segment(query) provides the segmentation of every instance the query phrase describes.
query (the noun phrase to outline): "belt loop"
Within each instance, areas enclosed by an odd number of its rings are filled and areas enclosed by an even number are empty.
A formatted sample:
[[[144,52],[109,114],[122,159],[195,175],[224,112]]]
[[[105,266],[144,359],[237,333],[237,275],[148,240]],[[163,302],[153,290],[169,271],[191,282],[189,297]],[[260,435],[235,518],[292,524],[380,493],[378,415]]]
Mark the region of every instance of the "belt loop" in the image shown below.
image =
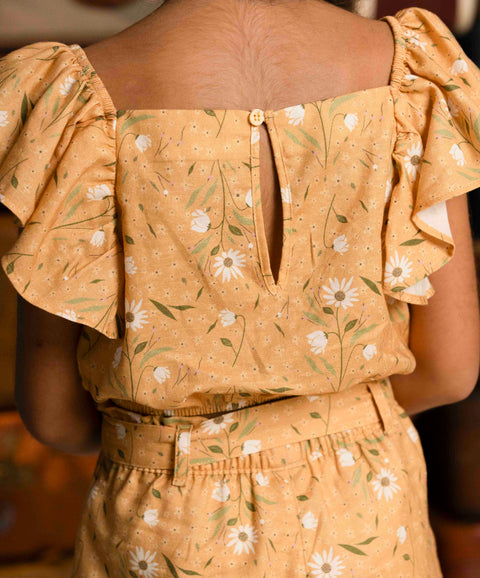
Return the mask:
[[[387,380],[380,382],[376,381],[367,383],[367,386],[372,395],[383,424],[384,433],[387,434],[393,429],[393,418],[392,411],[387,392],[388,387],[383,387],[382,384],[387,385]]]
[[[189,467],[189,460],[191,436],[193,425],[184,423],[182,424],[177,424],[176,429],[174,451],[174,468],[172,484],[176,486],[181,486],[185,485]]]

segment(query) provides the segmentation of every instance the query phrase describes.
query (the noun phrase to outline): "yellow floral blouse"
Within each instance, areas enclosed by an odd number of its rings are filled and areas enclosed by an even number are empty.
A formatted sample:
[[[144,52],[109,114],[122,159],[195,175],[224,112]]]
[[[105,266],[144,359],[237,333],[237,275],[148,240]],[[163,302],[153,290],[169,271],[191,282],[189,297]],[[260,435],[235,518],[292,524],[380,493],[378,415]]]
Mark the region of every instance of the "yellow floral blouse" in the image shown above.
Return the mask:
[[[0,60],[0,200],[14,213],[24,227],[17,241],[0,262],[20,296],[38,307],[84,325],[77,353],[82,383],[98,404],[113,402],[131,411],[188,415],[234,409],[288,396],[339,392],[362,382],[414,371],[415,359],[408,347],[409,303],[424,305],[435,292],[427,276],[444,265],[455,253],[444,201],[480,186],[480,72],[438,16],[416,6],[386,17],[396,41],[391,84],[277,110],[116,110],[106,89],[80,46],[43,41],[17,49]],[[259,128],[265,121],[273,148],[283,207],[283,247],[278,283],[272,277],[264,227],[259,186]]]

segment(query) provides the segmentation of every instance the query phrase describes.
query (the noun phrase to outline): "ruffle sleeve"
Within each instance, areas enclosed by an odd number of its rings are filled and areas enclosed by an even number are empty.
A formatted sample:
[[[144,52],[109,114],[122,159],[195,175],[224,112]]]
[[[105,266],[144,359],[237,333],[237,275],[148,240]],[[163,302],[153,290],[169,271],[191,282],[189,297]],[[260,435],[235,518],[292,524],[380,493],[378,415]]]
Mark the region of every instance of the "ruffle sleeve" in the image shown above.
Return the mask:
[[[448,219],[446,201],[480,187],[480,70],[465,54],[451,32],[438,16],[428,10],[415,7],[401,10],[393,16],[385,17],[391,25],[396,41],[396,63],[391,80],[395,95],[394,105],[397,134],[393,152],[396,173],[387,207],[384,235],[384,258],[383,287],[384,293],[399,300],[414,304],[426,304],[435,291],[427,276],[442,267],[453,257],[455,248]]]
[[[115,198],[116,151],[115,146],[115,113],[90,82],[92,71],[77,58],[76,47],[52,42],[39,42],[18,49],[0,59],[0,201],[15,214],[23,228],[13,246],[1,259],[2,267],[16,290],[25,300],[48,312],[92,328],[110,338],[119,338],[119,306],[123,289],[123,258],[121,235],[117,228],[117,206]]]

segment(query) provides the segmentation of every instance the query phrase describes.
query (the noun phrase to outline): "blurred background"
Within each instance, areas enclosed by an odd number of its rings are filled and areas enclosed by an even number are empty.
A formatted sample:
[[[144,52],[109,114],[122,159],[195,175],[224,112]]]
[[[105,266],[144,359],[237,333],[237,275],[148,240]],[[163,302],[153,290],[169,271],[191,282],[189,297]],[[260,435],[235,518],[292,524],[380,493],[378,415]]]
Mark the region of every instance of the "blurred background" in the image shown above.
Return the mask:
[[[0,268],[0,376],[0,471],[0,578],[69,578],[76,531],[95,465],[98,456],[75,456],[56,451],[37,442],[23,426],[14,401],[16,316],[16,294]],[[425,412],[413,419],[423,442],[428,471],[431,522],[436,536],[444,578],[480,578],[480,384],[471,396],[462,402]],[[0,0],[0,56],[29,43],[46,40],[86,46],[117,33],[143,18],[161,4],[161,0]],[[480,25],[479,0],[435,0],[406,2],[402,0],[357,0],[355,10],[367,18],[378,18],[411,6],[426,8],[438,14],[452,31],[469,57],[480,67]],[[11,214],[0,204],[0,255],[10,248],[17,235]],[[480,198],[476,190],[469,194],[477,269],[480,278]]]

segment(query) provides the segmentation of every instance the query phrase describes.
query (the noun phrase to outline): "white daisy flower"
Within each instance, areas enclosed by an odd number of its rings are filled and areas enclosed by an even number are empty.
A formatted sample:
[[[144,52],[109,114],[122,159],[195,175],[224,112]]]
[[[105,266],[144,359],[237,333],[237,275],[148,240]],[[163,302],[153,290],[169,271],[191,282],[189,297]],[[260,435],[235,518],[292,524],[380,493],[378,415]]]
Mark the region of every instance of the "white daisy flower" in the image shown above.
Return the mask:
[[[116,433],[117,439],[121,439],[125,438],[126,434],[126,429],[124,425],[120,423],[115,423]]]
[[[404,78],[407,80],[414,80],[418,78],[418,76],[413,74],[405,74]]]
[[[230,496],[230,490],[227,484],[223,479],[219,481],[215,482],[215,488],[212,493],[211,497],[216,500],[220,502],[224,502],[228,500]]]
[[[465,60],[461,58],[457,58],[453,64],[451,68],[451,73],[454,75],[459,75],[463,73],[468,72],[468,68],[467,64]]]
[[[355,460],[352,453],[348,450],[344,448],[342,448],[338,450],[337,449],[336,453],[339,457],[340,465],[343,467],[353,466],[355,464]]]
[[[236,318],[236,314],[228,309],[225,309],[220,312],[219,316],[221,320],[221,322],[224,327],[227,326],[231,325],[235,322]]]
[[[63,96],[67,96],[71,91],[75,82],[75,80],[70,74],[60,86],[60,94]]]
[[[363,356],[368,360],[372,359],[377,353],[377,351],[376,344],[369,344],[363,347]]]
[[[3,127],[7,126],[9,124],[9,120],[7,119],[8,115],[8,111],[0,111],[0,126]]]
[[[413,265],[414,264],[404,256],[400,258],[397,251],[395,251],[395,255],[390,258],[390,262],[385,264],[385,281],[389,283],[392,286],[403,283],[406,278],[410,277]]]
[[[225,413],[206,420],[202,422],[202,430],[211,434],[216,434],[220,433],[222,429],[226,429],[227,425],[233,422],[234,420],[231,413]]]
[[[115,369],[116,368],[119,366],[121,359],[123,349],[122,346],[119,346],[115,351],[112,363],[112,365]]]
[[[153,370],[154,377],[159,384],[163,383],[166,379],[170,377],[170,371],[168,367],[164,367],[158,366]]]
[[[75,322],[77,321],[77,316],[75,311],[73,310],[66,310],[62,313],[58,313],[58,315],[68,320]]]
[[[281,188],[281,197],[283,202],[286,203],[292,203],[291,192],[290,185],[289,185],[286,187]]]
[[[87,199],[95,201],[102,200],[107,197],[112,195],[111,191],[107,184],[102,184],[92,187],[88,187]]]
[[[232,277],[236,278],[239,276],[243,278],[243,274],[241,273],[240,268],[245,266],[245,255],[240,253],[238,250],[229,249],[227,252],[223,251],[221,256],[217,256],[215,259],[214,267],[218,268],[215,274],[215,278],[222,273],[222,282],[230,281]]]
[[[143,325],[148,323],[147,317],[147,313],[145,310],[141,310],[141,307],[143,300],[140,300],[138,304],[133,299],[130,304],[126,298],[125,301],[125,315],[126,327],[135,331],[139,329],[143,328]]]
[[[260,486],[268,486],[269,484],[269,480],[267,476],[260,472],[259,472],[255,475],[255,479]]]
[[[344,234],[335,238],[333,242],[333,249],[337,252],[342,254],[348,251],[349,245],[347,244],[347,240],[345,234]]]
[[[331,546],[328,554],[325,549],[321,556],[319,552],[315,552],[312,556],[313,562],[309,562],[308,565],[312,567],[312,575],[317,576],[330,578],[342,575],[341,569],[344,569],[343,562],[339,556],[333,557],[333,549]]]
[[[228,537],[232,539],[227,543],[227,547],[234,546],[234,553],[239,555],[243,552],[250,553],[248,552],[254,553],[255,551],[253,544],[257,542],[257,530],[250,525],[246,524],[247,525],[241,525],[237,528],[233,528]]]
[[[409,426],[408,430],[407,428],[407,433],[412,441],[412,442],[416,443],[418,441],[419,437],[418,433],[414,426]]]
[[[155,526],[157,525],[159,521],[158,514],[158,510],[156,509],[149,509],[144,512],[143,518],[146,523],[151,527]]]
[[[133,275],[137,272],[137,268],[135,265],[134,258],[131,256],[125,258],[125,273],[129,275]]]
[[[306,335],[310,345],[311,351],[316,354],[322,353],[324,352],[328,342],[328,338],[326,333],[320,330],[318,330]]]
[[[417,174],[421,167],[423,152],[423,146],[422,142],[418,142],[416,145],[414,144],[407,150],[407,154],[404,159],[407,172],[414,180],[416,178]]]
[[[406,529],[404,526],[400,526],[397,530],[397,536],[401,544],[403,544],[405,541],[407,536]]]
[[[466,163],[464,156],[464,154],[459,145],[455,143],[456,144],[453,144],[449,151],[450,154],[456,162],[458,167],[459,166],[464,166]]]
[[[310,511],[309,511],[303,516],[302,521],[302,526],[307,529],[315,530],[317,528],[318,522],[318,518],[314,516],[314,514]]]
[[[341,306],[344,309],[353,306],[353,302],[357,300],[358,290],[355,288],[350,288],[353,281],[353,276],[349,280],[343,279],[339,282],[337,278],[333,279],[329,279],[330,287],[323,285],[322,287],[326,292],[323,296],[329,305],[335,305],[337,308]]]
[[[255,440],[251,439],[246,441],[242,444],[242,451],[244,456],[250,454],[259,452],[261,449],[261,440]]]
[[[358,123],[358,117],[356,113],[350,113],[345,115],[344,122],[345,126],[350,130],[350,132],[354,130]]]
[[[410,30],[406,30],[404,34],[408,37],[407,40],[408,42],[417,46],[419,46],[425,53],[425,47],[427,43],[425,42],[420,41],[418,34]]]
[[[323,457],[323,455],[320,451],[316,450],[310,453],[310,459],[313,461],[322,457]]]
[[[103,230],[97,230],[93,235],[90,241],[90,244],[94,246],[98,247],[102,246],[105,242],[106,238],[105,234]]]
[[[205,233],[210,229],[211,223],[210,219],[207,213],[203,209],[199,209],[192,212],[194,219],[191,220],[191,230],[201,233]]]
[[[289,107],[285,108],[284,111],[288,119],[288,123],[296,126],[299,124],[303,124],[305,113],[305,108],[301,105],[296,105]]]
[[[252,194],[252,190],[250,189],[246,195],[245,197],[245,201],[247,205],[247,206],[252,207],[253,205]]]
[[[392,179],[388,179],[386,182],[385,191],[385,204],[389,201],[393,187]]]
[[[383,467],[380,474],[377,474],[376,479],[371,482],[377,495],[378,500],[384,497],[388,502],[393,496],[400,488],[396,483],[397,477],[389,470]]]
[[[190,453],[191,431],[184,431],[179,434],[178,439],[178,449],[179,449],[181,453],[188,454]]]
[[[149,135],[138,135],[135,140],[135,144],[138,150],[143,153],[146,150],[153,144]]]
[[[130,551],[130,569],[137,573],[138,575],[147,578],[153,578],[158,575],[158,563],[153,561],[158,553],[154,552],[151,556],[149,551],[144,552],[144,548],[136,546],[136,554]]]

